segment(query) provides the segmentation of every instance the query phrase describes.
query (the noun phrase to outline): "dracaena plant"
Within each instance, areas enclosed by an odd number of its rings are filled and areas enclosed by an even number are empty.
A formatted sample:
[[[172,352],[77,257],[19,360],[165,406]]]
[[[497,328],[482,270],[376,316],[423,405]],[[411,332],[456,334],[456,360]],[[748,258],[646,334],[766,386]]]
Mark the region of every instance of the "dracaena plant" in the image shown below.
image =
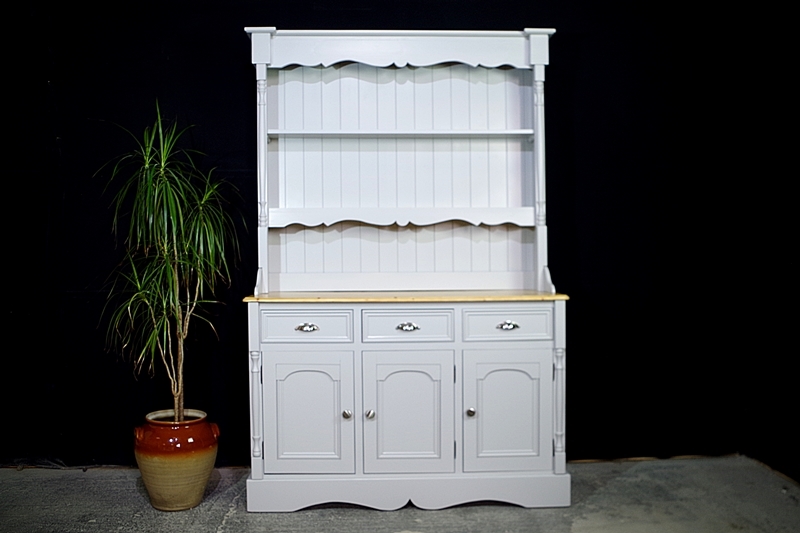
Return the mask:
[[[202,311],[204,304],[215,303],[214,292],[219,283],[227,283],[229,279],[228,256],[237,252],[235,230],[222,193],[223,182],[212,178],[212,173],[200,171],[192,158],[199,153],[179,147],[179,142],[188,128],[178,129],[177,122],[164,120],[156,103],[156,120],[139,138],[129,132],[135,141],[135,149],[115,159],[110,167],[111,181],[123,180],[113,202],[113,231],[124,240],[125,258],[118,271],[110,291],[108,341],[114,349],[130,356],[137,372],[162,366],[168,376],[174,401],[175,421],[184,420],[184,365],[186,357],[185,342],[192,326],[198,319],[214,327]]]

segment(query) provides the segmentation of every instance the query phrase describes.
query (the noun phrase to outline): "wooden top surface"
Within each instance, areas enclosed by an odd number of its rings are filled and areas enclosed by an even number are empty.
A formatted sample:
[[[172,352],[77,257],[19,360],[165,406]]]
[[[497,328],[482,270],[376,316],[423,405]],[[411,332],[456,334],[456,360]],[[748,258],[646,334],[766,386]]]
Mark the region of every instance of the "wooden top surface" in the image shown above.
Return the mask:
[[[245,297],[244,302],[297,303],[307,303],[316,302],[321,303],[408,302],[503,302],[526,301],[549,301],[568,300],[569,296],[562,294],[555,294],[532,291],[490,291],[390,291],[360,292],[276,292],[265,295]]]

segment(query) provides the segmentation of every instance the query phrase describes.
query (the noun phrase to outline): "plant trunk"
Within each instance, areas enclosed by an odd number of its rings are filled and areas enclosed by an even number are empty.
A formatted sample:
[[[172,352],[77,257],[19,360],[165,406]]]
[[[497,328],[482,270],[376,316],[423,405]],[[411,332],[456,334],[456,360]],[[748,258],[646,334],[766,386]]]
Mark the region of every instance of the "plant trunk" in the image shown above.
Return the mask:
[[[174,396],[174,414],[175,412],[174,421],[177,422],[184,422],[184,416],[183,397],[182,392]]]
[[[181,333],[180,331],[177,346],[177,353],[175,385],[175,389],[173,390],[174,404],[175,422],[184,422],[184,396],[183,363],[184,347],[183,338],[180,337]]]

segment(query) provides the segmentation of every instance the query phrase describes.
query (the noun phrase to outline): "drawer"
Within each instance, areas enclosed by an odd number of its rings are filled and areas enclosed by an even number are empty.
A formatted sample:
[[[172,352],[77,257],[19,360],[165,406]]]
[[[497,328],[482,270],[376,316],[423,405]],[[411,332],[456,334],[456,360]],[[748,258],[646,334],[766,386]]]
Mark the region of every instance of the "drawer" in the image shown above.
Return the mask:
[[[513,307],[504,308],[463,309],[463,341],[545,340],[553,339],[553,306],[543,306],[532,308]]]
[[[274,311],[262,310],[260,316],[260,341],[267,343],[351,342],[353,342],[353,310],[333,310],[329,311],[311,310]]]
[[[450,309],[420,310],[376,310],[363,310],[363,322],[362,337],[364,342],[423,342],[454,341],[454,311]]]

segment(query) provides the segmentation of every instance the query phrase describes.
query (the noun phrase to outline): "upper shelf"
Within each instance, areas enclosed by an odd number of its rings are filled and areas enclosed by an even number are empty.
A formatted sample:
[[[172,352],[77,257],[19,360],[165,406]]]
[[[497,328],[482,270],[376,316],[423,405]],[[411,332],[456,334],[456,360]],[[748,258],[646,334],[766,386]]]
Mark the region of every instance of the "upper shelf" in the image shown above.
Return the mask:
[[[245,27],[252,39],[252,63],[280,68],[292,65],[311,66],[330,66],[340,62],[351,61],[381,67],[427,66],[449,62],[463,63],[472,66],[530,68],[535,65],[547,65],[549,61],[548,39],[556,30],[551,28],[535,29],[530,28],[521,31],[358,31],[318,30],[277,30],[273,27]]]
[[[427,226],[446,221],[461,221],[474,225],[492,225],[511,224],[522,227],[535,227],[535,211],[533,207],[502,208],[317,208],[270,208],[269,213],[269,227],[286,227],[293,224],[299,224],[309,227],[328,226],[345,221],[356,221],[378,226],[396,225],[401,226],[413,225],[418,226]]]
[[[288,137],[326,137],[359,138],[387,137],[394,138],[422,138],[431,137],[456,138],[503,137],[534,136],[534,129],[488,130],[375,130],[371,129],[355,130],[330,130],[306,129],[300,130],[290,129],[269,129],[268,134],[269,138]]]

